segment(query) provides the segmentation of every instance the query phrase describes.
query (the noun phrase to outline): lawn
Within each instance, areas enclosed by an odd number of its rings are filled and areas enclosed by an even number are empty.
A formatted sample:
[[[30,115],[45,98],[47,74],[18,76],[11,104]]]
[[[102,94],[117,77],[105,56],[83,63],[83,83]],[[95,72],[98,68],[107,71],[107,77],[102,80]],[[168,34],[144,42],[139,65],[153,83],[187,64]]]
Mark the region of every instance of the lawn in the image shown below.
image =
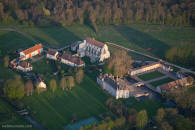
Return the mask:
[[[150,80],[164,76],[165,75],[158,71],[154,71],[152,72],[151,72],[137,76],[144,81],[146,81]]]
[[[70,123],[71,123],[72,119],[80,120],[83,119],[93,116],[98,116],[99,114],[107,112],[107,107],[105,106],[105,102],[106,100],[109,96],[102,91],[93,80],[87,76],[85,76],[83,83],[80,84],[82,85],[77,85],[70,91],[63,91],[59,89],[54,93],[53,93],[49,90],[40,94],[41,95],[36,95],[28,97],[25,97],[23,100],[25,104],[30,111],[33,118],[45,127],[47,128],[54,129],[62,129],[62,127]]]
[[[23,117],[19,116],[16,112],[14,112],[13,108],[7,103],[0,98],[0,129],[4,129],[2,127],[2,125],[31,125],[30,123],[26,121]],[[28,129],[37,129],[34,127],[30,127]],[[25,129],[27,128],[18,128],[21,129]],[[9,128],[4,128],[7,129],[9,130]]]
[[[53,60],[49,60],[49,59],[44,58],[39,61],[32,63],[33,69],[33,71],[37,73],[42,74],[50,73],[50,74],[56,71],[55,67],[56,69],[54,62],[53,64]]]
[[[169,82],[174,81],[173,79],[169,78],[163,78],[165,79],[158,80],[150,83],[151,85],[155,87]]]

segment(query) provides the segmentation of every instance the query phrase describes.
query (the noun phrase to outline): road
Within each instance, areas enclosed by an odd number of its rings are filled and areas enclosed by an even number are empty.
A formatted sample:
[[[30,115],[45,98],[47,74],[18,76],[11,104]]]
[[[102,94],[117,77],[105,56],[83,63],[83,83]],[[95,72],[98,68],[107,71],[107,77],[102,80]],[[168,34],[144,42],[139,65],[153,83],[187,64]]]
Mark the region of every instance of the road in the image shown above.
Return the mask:
[[[176,67],[177,68],[181,69],[182,72],[189,72],[193,74],[195,74],[195,72],[186,68],[176,65],[172,63],[170,63],[161,59],[148,55],[134,50],[127,48],[117,44],[109,42],[106,42],[108,45],[116,47],[129,51],[137,54],[143,56],[156,60],[160,61],[158,60],[160,60],[166,64],[172,66]]]

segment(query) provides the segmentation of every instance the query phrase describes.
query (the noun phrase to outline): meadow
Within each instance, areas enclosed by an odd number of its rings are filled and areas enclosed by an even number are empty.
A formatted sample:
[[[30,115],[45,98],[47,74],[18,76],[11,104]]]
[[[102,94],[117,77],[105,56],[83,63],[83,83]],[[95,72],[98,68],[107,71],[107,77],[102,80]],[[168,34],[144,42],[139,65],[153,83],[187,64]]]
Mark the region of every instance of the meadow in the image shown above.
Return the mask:
[[[19,27],[18,29],[28,34],[43,43],[50,45],[61,46],[72,43],[73,41],[80,40],[86,37],[92,37],[98,40],[105,42],[113,42],[122,45],[126,47],[144,52],[157,57],[164,58],[164,54],[169,47],[177,46],[181,44],[195,44],[195,28],[189,27],[177,27],[161,25],[153,25],[135,24],[130,25],[118,25],[120,26],[113,25],[103,26],[99,26],[99,32],[95,33],[91,28],[85,25],[75,25],[63,27],[48,27],[34,28],[36,27],[31,28]],[[152,48],[149,52],[147,48]]]
[[[90,117],[97,117],[101,114],[105,113],[108,111],[106,105],[105,107],[105,102],[106,100],[109,96],[102,91],[94,81],[87,76],[85,76],[83,81],[80,85],[76,85],[72,90],[66,91],[62,91],[58,85],[58,90],[54,93],[53,93],[49,90],[40,94],[41,95],[37,95],[26,97],[23,100],[23,101],[28,109],[30,110],[32,117],[42,125],[46,127],[46,128],[55,129],[62,129],[62,127],[71,123],[73,119],[77,121],[83,119]]]

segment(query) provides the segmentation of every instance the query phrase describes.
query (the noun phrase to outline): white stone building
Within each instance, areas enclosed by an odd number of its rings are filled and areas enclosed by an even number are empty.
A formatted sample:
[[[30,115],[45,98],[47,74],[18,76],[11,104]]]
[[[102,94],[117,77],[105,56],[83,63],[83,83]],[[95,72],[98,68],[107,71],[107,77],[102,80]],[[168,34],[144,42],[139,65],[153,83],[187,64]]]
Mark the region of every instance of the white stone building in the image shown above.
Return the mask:
[[[81,67],[85,66],[85,64],[79,57],[73,56],[70,54],[66,52],[65,51],[61,57],[61,62],[70,66],[75,67]]]
[[[23,61],[21,62],[17,65],[16,69],[21,70],[23,72],[28,72],[32,70],[33,68],[31,64],[27,62]]]
[[[35,56],[43,52],[43,49],[42,44],[37,44],[39,45],[36,45],[21,52],[20,53],[20,58],[21,60],[25,60],[33,57],[34,56]]]
[[[168,71],[172,71],[172,69],[170,67],[163,64],[159,62],[154,62],[154,63],[147,65],[143,66],[139,68],[134,69],[128,72],[131,76],[132,76],[143,73],[144,72],[150,71],[156,69],[160,68],[165,71],[170,72]]]
[[[101,75],[98,77],[97,78],[97,83],[105,90],[117,99],[122,98],[129,98],[129,96],[135,96],[131,94],[133,93],[131,92],[135,91],[134,87],[131,86],[124,80],[116,78],[116,79],[112,76],[108,76],[108,74],[104,74],[106,75]]]
[[[47,87],[45,83],[41,77],[39,75],[36,80],[36,87],[42,89],[46,89]]]
[[[59,52],[58,54],[58,51],[51,49],[49,49],[46,56],[48,59],[57,60],[58,56]]]
[[[94,40],[96,39],[89,38],[87,38],[82,42],[73,43],[71,47],[72,51],[73,51],[77,50],[77,54],[78,53],[80,57],[84,57],[85,56],[90,57],[91,61],[97,61],[101,62],[110,57],[110,53],[108,49],[108,46],[105,44],[101,42]]]

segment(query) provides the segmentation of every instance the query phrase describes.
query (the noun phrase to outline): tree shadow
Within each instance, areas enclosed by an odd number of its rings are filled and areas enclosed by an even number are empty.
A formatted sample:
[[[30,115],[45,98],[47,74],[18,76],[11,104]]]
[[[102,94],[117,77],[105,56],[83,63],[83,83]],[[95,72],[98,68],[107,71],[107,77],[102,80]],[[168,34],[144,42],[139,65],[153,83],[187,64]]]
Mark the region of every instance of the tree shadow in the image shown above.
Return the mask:
[[[158,40],[147,34],[143,32],[141,32],[132,28],[127,25],[122,25],[120,26],[114,26],[114,29],[118,32],[125,38],[130,42],[137,45],[138,46],[144,49],[144,50],[148,50],[146,49],[151,48],[150,52],[156,56],[162,58],[164,58],[166,50],[169,49],[169,46],[159,40]]]
[[[68,30],[63,27],[59,26],[51,26],[49,27],[39,27],[38,29],[50,38],[50,39],[45,38],[40,36],[35,36],[35,38],[41,42],[49,44],[49,46],[56,48],[57,47],[62,47],[66,45],[68,45],[76,41],[81,40],[80,38],[75,35],[75,34]]]

